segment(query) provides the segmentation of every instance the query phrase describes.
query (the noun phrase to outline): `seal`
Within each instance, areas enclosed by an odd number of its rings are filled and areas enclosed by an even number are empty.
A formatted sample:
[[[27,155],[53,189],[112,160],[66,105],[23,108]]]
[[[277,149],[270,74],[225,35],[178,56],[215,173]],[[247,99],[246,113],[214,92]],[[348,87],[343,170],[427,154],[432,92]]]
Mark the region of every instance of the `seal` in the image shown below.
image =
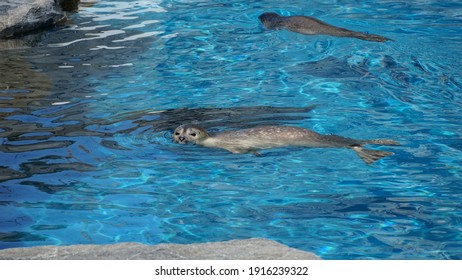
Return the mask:
[[[383,157],[394,154],[386,151],[364,149],[363,146],[368,144],[383,145],[400,145],[398,142],[387,139],[363,140],[353,139],[335,135],[323,135],[304,128],[289,126],[259,126],[252,128],[237,130],[226,131],[213,135],[209,134],[204,128],[193,124],[185,124],[176,128],[172,136],[174,142],[181,144],[191,143],[212,148],[219,148],[227,150],[232,153],[252,153],[259,156],[258,150],[291,146],[301,147],[324,148],[348,148],[354,150],[363,161],[369,164],[374,162]]]
[[[370,41],[383,42],[391,40],[391,39],[378,35],[358,32],[334,26],[315,18],[311,17],[298,15],[294,16],[282,16],[276,13],[270,12],[265,12],[259,16],[259,19],[264,26],[268,29],[275,29],[273,30],[285,29],[306,35],[311,35],[320,34],[341,37],[350,37]]]

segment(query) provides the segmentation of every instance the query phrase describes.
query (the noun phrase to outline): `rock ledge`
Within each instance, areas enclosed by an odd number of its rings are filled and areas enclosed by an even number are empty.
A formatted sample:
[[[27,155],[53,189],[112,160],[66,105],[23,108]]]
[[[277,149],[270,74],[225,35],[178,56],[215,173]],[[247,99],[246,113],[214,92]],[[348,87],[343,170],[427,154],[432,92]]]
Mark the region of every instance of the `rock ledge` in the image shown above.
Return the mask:
[[[226,260],[318,260],[320,258],[314,254],[289,247],[268,239],[253,238],[242,240],[234,240],[222,242],[200,243],[183,245],[173,244],[146,245],[138,243],[122,243],[110,245],[82,245],[60,246],[41,246],[26,248],[15,248],[0,250],[0,260],[115,260]]]

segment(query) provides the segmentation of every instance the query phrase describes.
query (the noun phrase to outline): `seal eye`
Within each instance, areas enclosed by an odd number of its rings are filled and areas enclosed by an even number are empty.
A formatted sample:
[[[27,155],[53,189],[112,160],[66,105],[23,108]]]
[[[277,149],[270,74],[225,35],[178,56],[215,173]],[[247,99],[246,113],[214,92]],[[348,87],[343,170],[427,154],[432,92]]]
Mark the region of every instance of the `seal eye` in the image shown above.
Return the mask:
[[[180,133],[179,132],[175,132],[175,135],[180,135]]]
[[[194,137],[196,136],[196,133],[191,133],[190,135]]]

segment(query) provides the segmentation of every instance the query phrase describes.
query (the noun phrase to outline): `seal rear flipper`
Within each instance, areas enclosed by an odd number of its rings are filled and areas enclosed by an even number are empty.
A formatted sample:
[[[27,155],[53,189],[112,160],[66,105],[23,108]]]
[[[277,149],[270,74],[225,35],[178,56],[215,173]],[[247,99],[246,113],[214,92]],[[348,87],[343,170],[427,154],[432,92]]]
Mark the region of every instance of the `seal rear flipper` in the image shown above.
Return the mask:
[[[365,149],[359,146],[353,146],[355,147],[351,147],[358,155],[363,161],[369,164],[370,164],[382,158],[394,154],[391,152],[376,150],[371,150]]]

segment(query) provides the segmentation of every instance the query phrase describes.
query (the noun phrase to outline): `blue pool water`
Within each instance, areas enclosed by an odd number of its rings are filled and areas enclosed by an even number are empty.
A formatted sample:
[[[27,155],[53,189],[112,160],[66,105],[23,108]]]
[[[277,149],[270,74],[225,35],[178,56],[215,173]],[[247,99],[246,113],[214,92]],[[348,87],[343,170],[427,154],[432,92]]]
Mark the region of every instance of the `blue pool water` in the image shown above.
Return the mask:
[[[221,1],[101,1],[86,1],[65,27],[50,30],[22,47],[0,51],[0,248],[79,244],[103,244],[131,241],[150,244],[167,243],[190,243],[259,237],[272,239],[292,247],[313,252],[327,259],[462,259],[462,133],[460,109],[462,105],[462,4],[458,1],[260,1],[251,2]],[[375,148],[396,153],[371,165],[364,164],[351,150],[285,148],[264,151],[262,157],[229,154],[225,151],[173,144],[170,139],[172,129],[184,122],[197,122],[216,132],[262,124],[296,125],[327,134],[336,134],[354,138],[390,138],[401,142],[403,146]],[[313,16],[335,25],[392,38],[392,42],[381,43],[325,36],[306,36],[285,31],[264,31],[257,16],[266,10],[288,15],[301,14]],[[315,110],[303,109],[316,104]]]

